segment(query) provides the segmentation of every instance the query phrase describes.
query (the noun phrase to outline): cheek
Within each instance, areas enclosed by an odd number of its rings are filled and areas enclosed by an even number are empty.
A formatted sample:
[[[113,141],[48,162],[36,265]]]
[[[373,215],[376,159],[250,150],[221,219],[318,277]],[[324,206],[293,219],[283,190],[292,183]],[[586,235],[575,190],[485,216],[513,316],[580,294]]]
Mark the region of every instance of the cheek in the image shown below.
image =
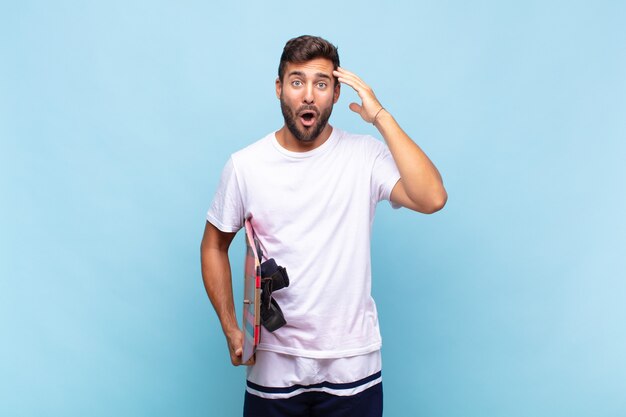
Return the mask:
[[[330,105],[334,104],[337,100],[337,96],[332,92],[329,92],[327,95],[326,93],[323,99],[324,102],[329,104]]]
[[[299,100],[299,93],[296,91],[287,89],[283,89],[282,94],[282,98],[287,102],[295,102]]]

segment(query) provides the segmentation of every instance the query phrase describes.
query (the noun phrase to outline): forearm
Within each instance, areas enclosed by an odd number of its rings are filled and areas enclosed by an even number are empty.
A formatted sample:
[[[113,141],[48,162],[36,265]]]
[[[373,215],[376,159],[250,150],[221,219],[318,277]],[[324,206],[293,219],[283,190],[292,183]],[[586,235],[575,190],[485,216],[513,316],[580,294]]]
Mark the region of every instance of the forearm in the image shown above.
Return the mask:
[[[426,207],[428,211],[435,211],[444,205],[447,197],[440,173],[424,152],[402,129],[390,113],[383,109],[377,116],[374,124],[381,134],[388,146],[400,173],[405,192],[410,199],[419,207]]]
[[[227,251],[220,250],[219,248],[207,248],[203,246],[201,250],[201,255],[202,275],[205,288],[209,298],[219,318],[224,333],[228,334],[238,328],[233,298],[231,271]]]
[[[228,249],[236,233],[221,232],[207,220],[201,246],[201,271],[206,291],[220,321],[228,346],[231,361],[232,365],[240,365],[243,351],[243,334],[238,325],[234,306],[233,297],[231,271],[228,256]],[[253,358],[246,365],[254,364]]]

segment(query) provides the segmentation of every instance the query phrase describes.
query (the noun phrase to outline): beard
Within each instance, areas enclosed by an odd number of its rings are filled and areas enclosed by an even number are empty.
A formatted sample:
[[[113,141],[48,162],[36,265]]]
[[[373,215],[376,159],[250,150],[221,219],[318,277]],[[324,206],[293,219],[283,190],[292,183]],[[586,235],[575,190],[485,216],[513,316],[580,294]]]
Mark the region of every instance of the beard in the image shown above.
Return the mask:
[[[281,96],[280,100],[281,110],[284,118],[285,124],[294,137],[301,142],[312,142],[319,136],[326,126],[331,115],[333,106],[332,105],[321,112],[313,105],[304,105],[300,107],[295,111],[287,105]],[[309,127],[304,127],[301,131],[297,124],[298,114],[305,110],[314,111],[316,115],[316,120],[315,124]]]

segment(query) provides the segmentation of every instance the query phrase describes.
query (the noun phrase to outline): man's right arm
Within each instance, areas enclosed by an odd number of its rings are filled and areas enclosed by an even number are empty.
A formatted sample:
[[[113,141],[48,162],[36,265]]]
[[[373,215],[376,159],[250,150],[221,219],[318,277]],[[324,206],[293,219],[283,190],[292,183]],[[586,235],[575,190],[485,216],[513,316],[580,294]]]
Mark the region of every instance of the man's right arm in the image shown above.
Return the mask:
[[[241,365],[241,360],[243,349],[243,334],[238,325],[234,305],[231,272],[228,254],[228,249],[236,233],[230,233],[222,232],[207,220],[201,245],[201,267],[203,280],[206,291],[220,321],[228,346],[231,361],[233,365]]]

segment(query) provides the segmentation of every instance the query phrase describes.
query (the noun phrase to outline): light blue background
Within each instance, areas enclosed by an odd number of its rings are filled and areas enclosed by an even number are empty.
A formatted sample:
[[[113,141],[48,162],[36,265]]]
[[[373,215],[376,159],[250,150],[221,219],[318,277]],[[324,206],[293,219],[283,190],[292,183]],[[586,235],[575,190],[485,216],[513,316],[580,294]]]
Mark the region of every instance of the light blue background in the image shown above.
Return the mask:
[[[384,104],[441,169],[450,197],[445,210],[429,217],[380,205],[373,240],[374,290],[382,322],[386,416],[626,416],[626,192],[626,8],[623,2],[386,2],[380,1],[254,2],[2,1],[0,10],[0,415],[12,416],[240,416],[245,369],[230,366],[221,329],[204,292],[199,271],[199,247],[205,213],[228,155],[281,125],[282,119],[273,88],[280,53],[286,39],[305,33],[320,34],[339,45],[342,64],[368,81]],[[349,131],[377,133],[346,108],[357,96],[345,87],[331,122]],[[240,300],[243,241],[239,235],[232,249],[235,296]]]

